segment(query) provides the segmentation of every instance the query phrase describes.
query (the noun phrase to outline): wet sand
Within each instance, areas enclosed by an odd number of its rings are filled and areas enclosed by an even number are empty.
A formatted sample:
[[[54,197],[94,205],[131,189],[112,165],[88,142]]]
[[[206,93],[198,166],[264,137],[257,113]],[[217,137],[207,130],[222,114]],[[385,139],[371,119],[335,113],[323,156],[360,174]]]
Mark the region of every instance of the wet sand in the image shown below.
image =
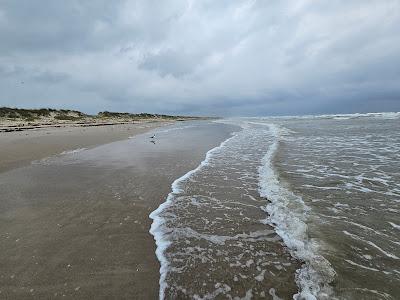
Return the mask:
[[[132,139],[113,143],[77,153],[43,160],[31,165],[6,172],[0,173],[0,268],[0,298],[11,299],[54,299],[158,299],[159,264],[155,255],[154,238],[148,233],[151,223],[148,215],[163,202],[174,180],[197,166],[204,157],[205,152],[227,138],[233,128],[220,125],[204,125],[197,128],[159,133],[155,144],[149,142],[149,136],[152,132],[136,136]]]
[[[120,140],[126,139],[131,136],[145,132],[160,126],[171,124],[171,122],[161,121],[156,122],[152,122],[128,124],[121,124],[91,127],[79,127],[67,126],[59,128],[45,128],[30,130],[11,132],[0,132],[0,172],[2,172],[26,165],[28,165],[31,161],[40,159],[66,151],[81,148],[88,148]]]

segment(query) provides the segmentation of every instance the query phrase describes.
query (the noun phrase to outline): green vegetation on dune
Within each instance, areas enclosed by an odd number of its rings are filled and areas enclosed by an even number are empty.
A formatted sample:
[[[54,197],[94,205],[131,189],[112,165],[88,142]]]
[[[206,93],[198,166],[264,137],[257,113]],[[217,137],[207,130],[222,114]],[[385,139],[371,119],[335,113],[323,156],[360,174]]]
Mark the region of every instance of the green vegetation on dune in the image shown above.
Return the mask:
[[[63,114],[59,115],[54,116],[54,119],[59,120],[66,120],[75,121],[80,120],[83,118],[81,117],[72,116],[68,115]]]
[[[46,119],[52,119],[60,121],[76,121],[84,119],[88,120],[93,119],[93,121],[101,119],[119,119],[124,121],[128,121],[152,119],[179,120],[198,119],[198,117],[176,116],[161,114],[138,113],[112,112],[106,111],[100,112],[96,115],[88,115],[79,111],[62,109],[58,110],[49,108],[33,109],[25,109],[4,107],[0,107],[0,119],[5,119],[19,121],[23,120],[28,122]]]
[[[85,116],[86,115],[82,113],[77,111],[65,110],[57,110],[48,108],[34,109],[24,109],[16,108],[0,107],[0,118],[8,118],[15,119],[19,118],[24,119],[38,119],[46,117],[50,117],[52,113],[56,115],[67,115],[71,113],[76,114],[83,116]]]
[[[152,119],[156,118],[169,119],[187,118],[191,118],[192,117],[180,116],[176,116],[160,114],[139,113],[137,114],[130,113],[112,112],[105,111],[103,112],[99,112],[97,116],[97,117],[104,118],[117,118],[138,119]]]

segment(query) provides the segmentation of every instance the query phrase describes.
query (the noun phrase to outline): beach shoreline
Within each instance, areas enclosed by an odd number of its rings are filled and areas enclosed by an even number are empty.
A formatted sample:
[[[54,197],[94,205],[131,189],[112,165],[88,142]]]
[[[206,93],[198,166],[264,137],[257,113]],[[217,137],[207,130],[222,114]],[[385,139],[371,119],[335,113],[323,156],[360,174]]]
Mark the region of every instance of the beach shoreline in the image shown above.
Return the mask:
[[[129,138],[136,135],[141,134],[156,128],[173,124],[174,121],[159,120],[161,121],[142,121],[137,122],[97,124],[94,126],[87,126],[87,124],[68,124],[39,127],[32,129],[28,129],[21,126],[19,130],[15,130],[8,132],[0,132],[0,173],[28,165],[33,161],[38,160],[64,152],[71,151],[76,149],[89,148]]]
[[[34,164],[0,173],[0,240],[2,275],[0,279],[0,294],[3,298],[16,299],[38,298],[71,299],[133,299],[158,299],[160,273],[153,236],[149,232],[151,221],[149,214],[165,201],[174,180],[198,166],[207,151],[227,139],[232,131],[231,127],[202,122],[196,126],[177,124],[169,128],[156,130],[156,140],[149,139],[150,133],[142,135],[136,134],[133,138],[106,144],[86,150],[43,159]],[[150,126],[162,126],[158,122]]]

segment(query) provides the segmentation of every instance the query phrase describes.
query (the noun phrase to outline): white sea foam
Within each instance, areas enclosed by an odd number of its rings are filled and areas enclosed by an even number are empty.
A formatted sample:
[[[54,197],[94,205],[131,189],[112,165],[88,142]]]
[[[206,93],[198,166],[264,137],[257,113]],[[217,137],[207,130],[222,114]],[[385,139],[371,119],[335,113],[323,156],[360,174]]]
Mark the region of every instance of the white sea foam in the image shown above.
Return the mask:
[[[169,270],[169,263],[164,254],[166,250],[171,244],[166,235],[168,229],[165,224],[165,220],[161,214],[167,207],[171,206],[176,195],[182,192],[182,183],[189,179],[194,174],[204,167],[208,165],[213,153],[224,147],[227,142],[236,136],[233,135],[218,146],[208,151],[204,159],[197,168],[193,169],[174,181],[171,186],[172,192],[169,193],[165,202],[161,204],[158,208],[148,216],[154,221],[151,226],[150,231],[154,238],[157,246],[156,255],[160,263],[160,282],[159,299],[164,299],[165,293],[165,289],[167,288],[166,277]]]
[[[74,154],[87,150],[87,148],[77,148],[79,149],[70,150],[61,152],[60,155],[67,155]]]
[[[264,208],[269,215],[265,221],[274,227],[276,231],[281,237],[293,256],[304,263],[301,269],[297,271],[296,280],[300,290],[298,294],[294,295],[294,299],[322,299],[330,297],[332,290],[328,283],[332,282],[336,274],[328,261],[322,256],[318,254],[318,245],[310,240],[307,236],[306,214],[309,209],[300,197],[292,193],[281,184],[272,164],[272,161],[277,150],[280,137],[280,128],[270,123],[269,129],[275,141],[270,147],[262,161],[262,165],[259,169],[259,191],[261,196],[266,198],[271,202]]]
[[[278,119],[329,119],[341,121],[339,120],[345,120],[361,118],[386,119],[400,119],[400,112],[376,112],[374,113],[364,113],[342,114],[324,114],[318,115],[286,116],[280,116],[258,117],[252,117],[255,119],[273,119],[271,120]]]
[[[396,224],[392,222],[387,222],[394,228],[400,230],[400,225]]]
[[[168,128],[156,131],[158,132],[156,133],[166,133],[174,131],[187,129],[189,128],[193,128],[197,126],[193,125],[184,125],[186,126],[174,127]]]
[[[354,266],[356,266],[360,268],[376,272],[377,272],[381,271],[375,268],[368,267],[363,265],[358,264],[350,260],[347,259],[343,260],[350,264]]]
[[[386,251],[371,241],[367,240],[364,239],[360,237],[345,230],[343,230],[343,233],[348,236],[354,239],[365,243],[373,247],[382,253],[386,256],[393,259],[399,260],[400,258],[393,254]]]
[[[31,164],[34,165],[48,165],[52,164],[56,162],[62,157],[79,153],[83,151],[87,150],[87,148],[79,148],[77,149],[69,150],[61,152],[62,153],[57,154],[47,157],[37,160],[32,161]]]
[[[380,291],[368,289],[366,288],[353,288],[348,290],[352,290],[357,291],[364,293],[362,294],[367,294],[365,298],[364,299],[382,299],[393,300],[393,298],[388,294]],[[367,298],[367,297],[369,293],[369,297]],[[371,296],[372,295],[374,296]]]

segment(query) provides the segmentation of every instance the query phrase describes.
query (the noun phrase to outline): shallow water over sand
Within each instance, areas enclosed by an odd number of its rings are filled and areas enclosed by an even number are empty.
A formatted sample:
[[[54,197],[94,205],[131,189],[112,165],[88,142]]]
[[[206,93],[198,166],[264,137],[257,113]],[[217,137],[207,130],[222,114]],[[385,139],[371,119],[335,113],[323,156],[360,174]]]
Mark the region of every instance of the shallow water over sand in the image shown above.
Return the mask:
[[[160,249],[167,248],[159,256],[162,263],[161,277],[161,296],[168,299],[181,298],[241,298],[281,296],[288,298],[297,291],[294,281],[295,270],[300,266],[283,246],[283,242],[272,226],[265,224],[266,215],[263,208],[269,202],[259,196],[258,169],[264,155],[273,142],[273,136],[262,131],[256,126],[250,126],[236,133],[231,138],[207,154],[206,158],[197,169],[175,182],[167,203],[151,215],[154,220],[152,231],[158,242]]]

